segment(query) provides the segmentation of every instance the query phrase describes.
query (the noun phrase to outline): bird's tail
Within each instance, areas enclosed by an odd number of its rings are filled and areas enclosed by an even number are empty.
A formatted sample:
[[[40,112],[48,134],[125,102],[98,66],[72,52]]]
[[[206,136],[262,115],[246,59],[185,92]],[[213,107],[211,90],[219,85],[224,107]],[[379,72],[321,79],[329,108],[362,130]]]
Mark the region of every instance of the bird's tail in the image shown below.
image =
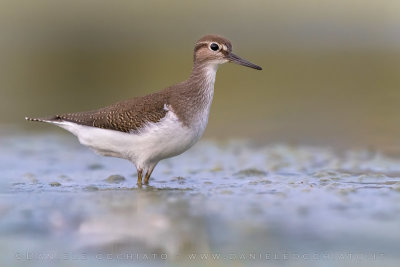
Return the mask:
[[[51,116],[53,117],[49,117],[37,118],[26,117],[24,118],[28,121],[40,122],[53,123],[61,122],[61,120],[59,116]]]

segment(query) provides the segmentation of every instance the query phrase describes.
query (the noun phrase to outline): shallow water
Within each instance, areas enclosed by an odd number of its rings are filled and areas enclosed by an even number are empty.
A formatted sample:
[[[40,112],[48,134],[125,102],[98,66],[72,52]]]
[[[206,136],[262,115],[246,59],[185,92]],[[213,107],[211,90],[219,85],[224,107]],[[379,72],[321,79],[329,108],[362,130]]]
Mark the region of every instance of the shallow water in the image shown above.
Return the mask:
[[[0,246],[2,266],[33,265],[39,266],[114,265],[150,264],[169,265],[186,265],[192,263],[215,265],[246,265],[341,266],[352,265],[369,266],[385,264],[396,266],[399,262],[400,241],[400,157],[366,149],[337,151],[328,147],[293,146],[282,144],[255,145],[248,141],[234,140],[223,142],[204,140],[179,157],[162,161],[152,175],[151,186],[137,189],[134,166],[127,161],[99,156],[82,146],[71,136],[51,134],[24,136],[3,135],[0,140]]]

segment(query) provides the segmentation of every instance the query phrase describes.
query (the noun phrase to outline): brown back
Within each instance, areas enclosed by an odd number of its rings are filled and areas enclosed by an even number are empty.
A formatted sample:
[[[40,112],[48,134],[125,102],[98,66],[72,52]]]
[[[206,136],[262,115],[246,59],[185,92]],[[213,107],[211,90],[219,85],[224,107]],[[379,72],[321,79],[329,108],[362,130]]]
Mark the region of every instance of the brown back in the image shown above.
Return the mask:
[[[147,123],[150,122],[158,122],[165,116],[167,112],[164,108],[164,105],[168,103],[168,96],[162,91],[160,92],[116,103],[107,107],[91,111],[64,114],[55,116],[50,120],[56,120],[67,121],[83,125],[125,132],[133,132],[137,131]]]

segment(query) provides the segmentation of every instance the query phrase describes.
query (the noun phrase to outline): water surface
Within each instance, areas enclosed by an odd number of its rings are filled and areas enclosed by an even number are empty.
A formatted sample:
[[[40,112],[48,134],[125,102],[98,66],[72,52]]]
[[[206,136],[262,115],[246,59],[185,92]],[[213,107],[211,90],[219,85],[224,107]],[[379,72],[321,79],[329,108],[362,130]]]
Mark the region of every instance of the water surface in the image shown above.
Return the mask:
[[[0,140],[0,185],[0,244],[2,265],[71,266],[108,265],[154,264],[169,265],[196,263],[215,265],[249,265],[342,266],[356,264],[363,266],[385,263],[394,265],[399,262],[400,180],[400,157],[390,156],[368,149],[336,151],[328,147],[293,146],[282,144],[255,145],[248,141],[232,140],[221,142],[205,140],[179,157],[162,161],[155,170],[149,187],[137,188],[133,165],[127,161],[99,156],[82,146],[71,136],[48,134],[25,136],[12,136],[5,133]]]

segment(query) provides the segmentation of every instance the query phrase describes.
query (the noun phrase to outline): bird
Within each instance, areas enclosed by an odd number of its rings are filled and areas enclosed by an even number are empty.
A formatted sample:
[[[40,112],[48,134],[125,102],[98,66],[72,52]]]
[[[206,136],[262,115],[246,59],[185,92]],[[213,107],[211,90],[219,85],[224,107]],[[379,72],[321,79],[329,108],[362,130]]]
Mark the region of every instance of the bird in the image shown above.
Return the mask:
[[[211,103],[213,99],[215,78],[219,65],[230,62],[258,70],[262,70],[262,68],[232,53],[232,43],[227,39],[218,35],[205,35],[195,43],[193,55],[193,66],[192,71],[188,79],[157,92],[123,101],[95,110],[35,118],[25,117],[27,121],[43,122],[52,124],[61,127],[76,136],[81,144],[90,148],[100,155],[121,158],[131,161],[136,166],[138,187],[142,187],[142,184],[149,185],[149,179],[155,167],[161,160],[179,155],[194,145],[201,137],[205,130],[208,121]]]

